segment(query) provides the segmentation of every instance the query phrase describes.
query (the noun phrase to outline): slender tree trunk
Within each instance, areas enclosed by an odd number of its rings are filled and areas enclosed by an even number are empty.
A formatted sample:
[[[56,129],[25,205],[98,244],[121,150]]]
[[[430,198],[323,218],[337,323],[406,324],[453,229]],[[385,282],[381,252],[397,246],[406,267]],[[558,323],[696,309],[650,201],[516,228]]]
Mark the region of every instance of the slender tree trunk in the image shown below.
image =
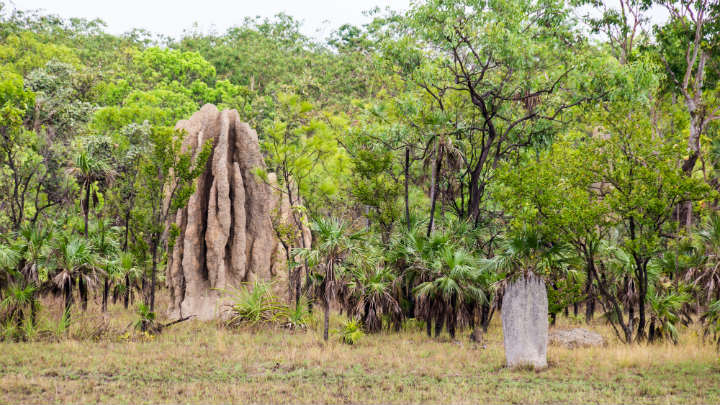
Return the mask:
[[[437,339],[441,333],[443,328],[443,324],[445,319],[445,306],[441,301],[439,310],[438,311],[436,315],[435,328],[435,336]]]
[[[586,303],[586,322],[588,322],[592,321],[594,317],[595,307],[595,298],[593,297],[589,297]]]
[[[649,342],[653,342],[655,339],[655,323],[654,319],[652,320],[651,321],[649,327],[649,336],[648,338]]]
[[[302,279],[301,281],[302,273],[302,268],[300,267],[299,266],[295,272],[295,302],[296,308],[299,307],[300,303],[301,293],[301,285]]]
[[[35,293],[33,293],[33,295],[31,299],[30,308],[31,312],[30,317],[31,315],[31,325],[34,327],[38,326],[37,325],[37,321],[36,323],[38,304],[37,297],[36,298]]]
[[[88,222],[90,202],[90,197],[89,197],[91,186],[90,182],[87,182],[85,193],[85,201],[83,205],[84,225],[84,235],[87,240],[88,237]]]
[[[426,319],[426,332],[428,337],[431,338],[432,336],[432,316],[430,315],[428,315]]]
[[[102,301],[102,311],[103,313],[107,312],[108,301],[109,287],[109,281],[107,277],[107,275],[104,280],[103,296]]]
[[[130,283],[130,279],[129,274],[125,274],[125,284],[124,305],[124,309],[128,309],[130,298],[131,288]]]
[[[127,252],[128,246],[129,233],[129,229],[130,217],[131,212],[128,208],[125,213],[125,228],[124,237],[123,248],[123,252]]]
[[[487,332],[488,325],[489,323],[489,319],[490,305],[487,303],[483,303],[481,306],[480,319],[481,327],[483,328],[483,332]]]
[[[64,286],[64,290],[65,312],[67,314],[68,320],[70,317],[73,296],[72,295],[72,287],[73,283],[71,278],[68,278],[65,282]]]
[[[324,341],[328,341],[329,337],[329,325],[330,309],[329,300],[327,296],[326,294],[323,298],[324,323],[323,336]]]
[[[305,269],[305,281],[306,291],[309,291],[307,290],[310,286],[310,268],[307,264],[307,260],[306,262]],[[308,302],[308,311],[311,315],[313,312],[313,299],[309,299]]]
[[[87,310],[88,296],[88,287],[86,282],[82,276],[81,276],[79,277],[78,278],[78,285],[81,301],[81,306],[84,313]]]
[[[293,284],[294,278],[291,263],[290,247],[283,242],[281,242],[285,250],[288,275],[288,296],[287,301],[289,306],[292,301],[293,299]],[[296,303],[297,305],[297,300]]]
[[[470,329],[474,331],[474,330],[476,326],[476,312],[477,306],[473,304],[470,308],[469,313],[470,313],[469,320],[469,325]]]
[[[123,247],[123,252],[127,252],[128,247],[129,235],[129,229],[131,209],[127,209],[125,212],[125,227]],[[128,309],[130,298],[130,279],[129,274],[125,274],[125,285],[124,304],[124,308]]]
[[[430,216],[427,233],[427,237],[430,237],[433,228],[434,220],[434,216],[436,205],[437,197],[439,190],[439,177],[441,168],[442,160],[442,149],[438,140],[436,148],[437,155],[436,156],[435,166],[432,178],[431,187],[431,201]]]
[[[455,338],[456,331],[457,309],[457,300],[454,295],[451,300],[450,306],[449,310],[447,314],[447,326],[448,332],[452,340]]]
[[[638,284],[640,284],[639,288],[638,307],[639,316],[638,320],[636,340],[641,341],[645,339],[646,312],[646,288],[644,279],[647,277],[643,275],[643,280]]]
[[[404,172],[405,176],[404,181],[404,189],[405,211],[405,217],[407,229],[409,232],[411,229],[410,219],[409,200],[409,177],[410,155],[410,148],[406,146],[405,153],[405,159]]]
[[[153,240],[152,247],[152,265],[151,280],[150,303],[150,311],[154,313],[155,301],[156,278],[157,262],[157,242]]]
[[[592,320],[594,316],[595,306],[595,301],[594,292],[592,286],[592,269],[588,273],[586,281],[585,292],[587,296],[586,303],[586,315],[585,313],[586,323]],[[589,263],[588,266],[594,266],[594,263]]]

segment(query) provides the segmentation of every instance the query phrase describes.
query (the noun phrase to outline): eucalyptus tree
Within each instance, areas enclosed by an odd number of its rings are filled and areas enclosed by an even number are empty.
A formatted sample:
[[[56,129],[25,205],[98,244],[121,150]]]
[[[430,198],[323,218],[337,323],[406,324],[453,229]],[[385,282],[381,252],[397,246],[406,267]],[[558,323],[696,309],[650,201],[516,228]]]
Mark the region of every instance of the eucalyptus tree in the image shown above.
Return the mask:
[[[718,84],[720,76],[720,4],[717,0],[681,1],[659,1],[669,13],[670,17],[667,24],[661,27],[656,27],[656,33],[660,54],[670,82],[682,97],[689,117],[689,132],[687,140],[687,153],[682,166],[683,171],[688,174],[692,172],[701,153],[701,139],[711,121],[720,120],[720,108]]]
[[[462,184],[458,191],[462,207],[459,214],[478,224],[481,218],[481,202],[485,198],[495,169],[500,162],[525,147],[544,143],[553,136],[563,112],[599,94],[585,94],[577,85],[579,77],[590,73],[583,71],[582,60],[584,45],[573,25],[569,10],[562,1],[518,1],[512,0],[489,2],[472,0],[450,1],[433,0],[413,5],[400,29],[407,36],[391,45],[389,54],[403,70],[406,77],[426,91],[446,123],[436,134],[438,154],[435,160],[436,172],[440,169],[443,145],[452,145],[462,153],[461,166]]]
[[[155,127],[151,128],[149,152],[144,156],[140,166],[140,173],[136,185],[142,189],[141,197],[137,203],[137,210],[141,211],[138,224],[144,236],[151,258],[151,281],[149,297],[145,297],[150,311],[154,312],[157,267],[163,257],[160,249],[165,242],[172,246],[173,241],[167,239],[176,237],[177,226],[168,221],[180,208],[184,207],[195,190],[195,180],[204,172],[207,160],[212,152],[212,141],[207,141],[200,149],[196,155],[181,150],[182,140],[184,134],[168,127]]]
[[[307,214],[323,208],[323,214],[332,214],[328,208],[332,207],[342,186],[343,178],[347,176],[349,169],[349,159],[338,139],[341,132],[348,125],[341,116],[321,117],[311,103],[303,100],[296,94],[282,94],[277,95],[277,107],[274,119],[264,121],[262,129],[265,135],[260,144],[263,150],[267,152],[265,160],[268,166],[275,174],[275,181],[270,181],[268,173],[261,170],[257,172],[269,185],[274,192],[287,199],[289,204],[291,225],[284,224],[279,211],[271,213],[273,228],[285,250],[288,267],[288,282],[289,300],[294,295],[299,304],[301,289],[301,272],[307,266],[296,263],[290,252],[295,248],[309,248],[303,230],[308,226]],[[313,193],[313,190],[321,190],[321,193]],[[296,268],[293,275],[292,263]]]

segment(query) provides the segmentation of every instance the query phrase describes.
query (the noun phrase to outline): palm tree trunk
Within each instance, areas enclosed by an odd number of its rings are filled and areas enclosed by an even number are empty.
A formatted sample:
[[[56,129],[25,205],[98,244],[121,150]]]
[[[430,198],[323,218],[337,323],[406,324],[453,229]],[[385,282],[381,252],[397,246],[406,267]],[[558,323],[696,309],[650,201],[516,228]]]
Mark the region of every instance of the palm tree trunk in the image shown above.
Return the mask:
[[[326,294],[323,299],[324,321],[323,339],[328,342],[329,336],[329,313],[330,311],[329,300]]]
[[[72,304],[72,282],[71,278],[69,278],[65,281],[64,288],[65,313],[67,314],[68,320],[70,316],[70,312]]]
[[[102,303],[102,311],[103,313],[107,312],[108,301],[109,287],[109,281],[107,275],[104,280],[103,296]]]
[[[130,288],[131,290],[130,283],[130,278],[128,274],[126,274],[125,277],[125,284],[124,305],[124,309],[128,309],[130,297]]]
[[[83,312],[87,311],[88,295],[88,287],[86,282],[82,276],[81,276],[79,277],[78,278],[78,286],[81,300],[81,304]]]
[[[37,317],[37,312],[39,304],[34,292],[33,295],[31,299],[30,308],[31,312],[30,317],[31,315],[31,325],[34,327],[38,326],[37,325],[36,319]]]
[[[481,313],[480,322],[483,329],[483,332],[486,334],[489,322],[490,305],[487,303],[483,303],[481,307]]]
[[[469,320],[469,326],[471,330],[474,330],[476,326],[476,312],[477,307],[476,304],[472,304],[474,305],[471,305],[468,312],[470,313]]]
[[[447,311],[447,328],[450,335],[451,339],[455,338],[456,331],[457,311],[457,299],[454,295],[451,300],[449,311]]]
[[[653,342],[655,338],[655,325],[654,320],[655,319],[651,320],[649,328],[649,339],[648,337],[649,342]]]
[[[445,318],[445,307],[443,303],[441,302],[436,315],[435,328],[435,337],[437,338],[440,334],[442,331],[443,325]]]

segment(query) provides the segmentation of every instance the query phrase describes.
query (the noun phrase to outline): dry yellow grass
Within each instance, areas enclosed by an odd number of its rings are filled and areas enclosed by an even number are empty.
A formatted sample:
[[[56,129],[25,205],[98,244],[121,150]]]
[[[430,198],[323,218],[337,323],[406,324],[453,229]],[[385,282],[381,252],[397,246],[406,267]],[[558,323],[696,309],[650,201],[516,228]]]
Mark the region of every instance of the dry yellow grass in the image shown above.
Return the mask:
[[[625,346],[611,340],[608,347],[570,350],[551,346],[549,350],[550,368],[541,372],[505,369],[501,330],[497,323],[490,328],[484,348],[468,342],[465,331],[457,341],[428,339],[420,329],[366,337],[356,346],[342,345],[337,338],[324,345],[319,331],[291,332],[284,330],[230,331],[212,324],[191,321],[174,326],[163,334],[146,341],[118,339],[116,332],[97,341],[68,340],[57,343],[0,344],[0,402],[7,403],[130,403],[405,403],[409,402],[452,403],[502,402],[507,403],[720,403],[720,363],[714,347],[703,344],[693,331],[684,331],[680,345],[665,344]],[[120,308],[113,308],[113,328],[127,325],[131,317]],[[97,317],[89,316],[82,332],[89,334]],[[595,324],[594,328],[610,338],[609,329]]]

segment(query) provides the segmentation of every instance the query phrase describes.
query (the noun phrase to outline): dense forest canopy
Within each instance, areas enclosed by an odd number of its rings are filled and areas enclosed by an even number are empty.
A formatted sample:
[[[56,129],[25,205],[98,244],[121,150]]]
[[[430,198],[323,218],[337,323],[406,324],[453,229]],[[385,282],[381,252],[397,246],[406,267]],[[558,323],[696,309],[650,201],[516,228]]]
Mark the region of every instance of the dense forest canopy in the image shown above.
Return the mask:
[[[119,299],[127,308],[136,295],[154,312],[155,289],[161,287],[174,228],[165,226],[170,214],[186,204],[209,151],[195,160],[180,150],[181,135],[173,126],[208,103],[237,111],[257,132],[268,169],[256,173],[263,180],[273,171],[291,203],[296,220],[312,223],[314,246],[300,246],[289,230],[276,230],[303,260],[289,264],[297,276],[288,278],[310,301],[335,299],[371,333],[415,317],[426,321],[428,334],[465,325],[486,327],[499,307],[505,281],[527,271],[542,276],[547,284],[551,319],[570,308],[575,316],[603,316],[623,342],[677,338],[677,328],[699,321],[709,333],[720,333],[720,10],[718,1],[582,0],[424,0],[402,13],[372,11],[373,21],[365,26],[342,26],[323,42],[302,34],[300,22],[288,15],[249,19],[219,34],[190,30],[180,38],[163,38],[142,30],[111,36],[102,21],[57,17],[0,4],[0,296],[3,325],[35,323],[40,297],[52,293],[63,297],[67,318],[77,304],[84,310],[92,293],[102,296],[102,308]],[[651,9],[665,9],[667,21],[651,21]],[[175,186],[169,207],[160,200],[172,181]],[[22,339],[20,327],[1,336],[7,339]]]

